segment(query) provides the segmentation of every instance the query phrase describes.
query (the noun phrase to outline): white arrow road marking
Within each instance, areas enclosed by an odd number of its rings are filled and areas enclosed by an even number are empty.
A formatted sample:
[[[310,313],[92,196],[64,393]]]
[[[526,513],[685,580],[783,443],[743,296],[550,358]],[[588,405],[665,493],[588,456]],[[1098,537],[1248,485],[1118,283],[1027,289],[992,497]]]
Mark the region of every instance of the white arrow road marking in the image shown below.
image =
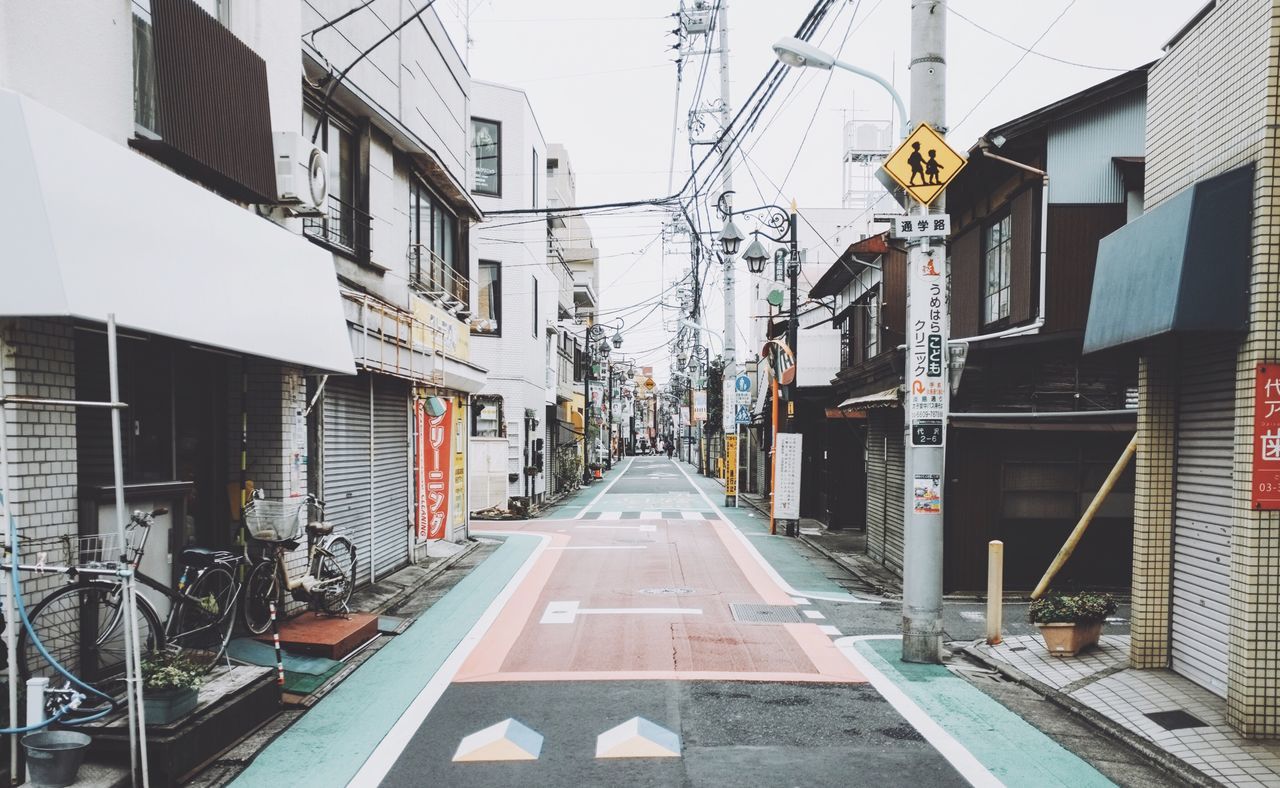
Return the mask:
[[[643,532],[654,532],[658,529],[656,525],[648,524],[650,525],[578,525],[577,528],[590,529],[613,530],[637,530]]]
[[[676,608],[581,608],[578,601],[551,601],[539,622],[543,624],[573,624],[577,615],[700,615],[704,612],[700,609]]]

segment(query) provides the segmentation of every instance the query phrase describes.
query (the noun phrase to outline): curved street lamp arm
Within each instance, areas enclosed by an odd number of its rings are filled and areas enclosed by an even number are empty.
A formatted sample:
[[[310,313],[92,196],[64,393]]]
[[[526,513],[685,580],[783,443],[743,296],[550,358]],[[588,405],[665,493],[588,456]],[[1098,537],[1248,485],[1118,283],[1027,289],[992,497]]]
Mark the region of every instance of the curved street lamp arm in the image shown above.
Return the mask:
[[[892,84],[879,75],[872,72],[839,60],[834,60],[832,65],[855,74],[871,79],[883,87],[891,94],[899,113],[902,129],[902,137],[911,132],[906,108],[901,96]]]

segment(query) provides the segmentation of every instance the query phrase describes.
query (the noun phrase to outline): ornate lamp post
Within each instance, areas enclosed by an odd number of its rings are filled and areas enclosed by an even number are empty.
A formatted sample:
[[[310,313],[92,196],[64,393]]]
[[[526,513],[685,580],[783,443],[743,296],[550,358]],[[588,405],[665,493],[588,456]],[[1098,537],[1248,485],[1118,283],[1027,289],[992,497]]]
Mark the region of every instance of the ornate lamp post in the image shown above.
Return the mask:
[[[620,318],[615,325],[593,324],[587,327],[584,336],[584,346],[585,366],[584,373],[583,465],[583,484],[589,483],[592,478],[590,467],[590,442],[589,437],[592,406],[590,389],[593,361],[602,360],[606,362],[610,351],[610,343],[616,348],[620,348],[623,343],[622,330],[624,323]],[[614,330],[613,336],[606,341],[606,331],[611,326]],[[604,398],[602,394],[602,412],[605,405]],[[610,381],[610,376],[606,375],[606,383]]]
[[[752,242],[742,254],[752,274],[762,274],[770,255],[761,237],[786,246],[775,251],[773,256],[776,262],[785,262],[790,282],[789,316],[787,332],[787,342],[794,362],[797,352],[797,333],[798,277],[800,265],[797,243],[797,211],[794,201],[789,211],[775,205],[766,205],[743,209],[732,209],[732,192],[726,192],[718,199],[717,212],[726,222],[719,238],[726,256],[733,257],[743,237],[731,220],[733,216],[750,215],[764,225],[766,230],[754,230]],[[794,405],[797,394],[795,379],[786,388],[785,397],[788,402],[784,432],[795,432]],[[784,531],[789,535],[798,535],[798,521],[787,520]]]

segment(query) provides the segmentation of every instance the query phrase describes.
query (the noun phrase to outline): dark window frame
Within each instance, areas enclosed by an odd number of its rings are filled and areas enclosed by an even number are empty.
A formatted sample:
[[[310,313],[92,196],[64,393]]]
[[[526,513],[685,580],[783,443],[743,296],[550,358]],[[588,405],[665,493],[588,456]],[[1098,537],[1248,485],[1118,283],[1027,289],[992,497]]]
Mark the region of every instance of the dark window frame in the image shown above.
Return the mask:
[[[1007,324],[1010,320],[1012,296],[1012,257],[1013,231],[1011,207],[1005,207],[1002,211],[991,217],[982,225],[980,239],[980,279],[978,283],[980,297],[979,301],[980,323],[983,327],[997,327]],[[993,253],[997,254],[1001,268],[998,286],[993,291],[989,287],[990,278],[989,273]],[[1003,227],[1001,240],[993,246],[991,241],[992,231],[997,227]],[[990,317],[993,299],[995,303],[994,317]],[[1000,303],[1000,294],[1004,295],[1003,308]]]
[[[474,161],[477,172],[481,158],[476,152],[475,135],[475,127],[476,123],[491,124],[496,130],[495,157],[495,177],[496,191],[488,191],[477,187],[475,176],[471,185],[471,193],[476,194],[501,198],[503,190],[502,186],[503,182],[503,152],[502,148],[503,136],[502,121],[476,116],[471,116],[470,121],[470,131],[471,145]]]
[[[536,276],[531,276],[532,286],[532,312],[533,316],[532,325],[532,335],[535,339],[539,337],[540,333],[539,318],[539,282]]]
[[[316,140],[318,146],[328,154],[330,185],[328,203],[322,216],[303,218],[303,234],[317,244],[358,263],[367,264],[370,259],[370,216],[361,204],[365,202],[368,174],[362,164],[365,160],[360,151],[367,139],[368,127],[330,106]],[[320,121],[321,102],[309,94],[303,101],[303,133],[309,138],[315,131],[314,124]],[[338,182],[334,184],[332,176],[336,164],[340,166],[342,139],[333,141],[330,136],[334,130],[348,143],[349,170],[338,169]],[[341,178],[345,174],[350,192],[344,192]]]
[[[480,259],[477,263],[477,282],[478,288],[482,289],[484,280],[481,275],[484,269],[491,267],[495,270],[496,274],[494,281],[495,285],[495,291],[490,297],[497,296],[492,304],[496,329],[492,331],[479,330],[476,321],[472,322],[471,331],[472,335],[500,337],[502,333],[503,320],[502,311],[503,269],[501,261],[485,259]],[[477,310],[479,307],[479,292],[477,292]],[[476,318],[488,319],[477,314]]]
[[[880,309],[880,288],[878,284],[868,289],[867,293],[860,297],[857,311],[862,331],[860,352],[862,361],[869,360],[880,354],[881,343],[879,319]]]
[[[410,179],[410,184],[408,213],[410,258],[414,246],[423,246],[435,253],[454,274],[455,284],[459,291],[452,294],[470,305],[470,277],[469,255],[465,253],[466,241],[464,221],[422,175],[413,170]],[[420,275],[421,259],[417,269],[410,265],[409,277],[411,286],[419,290],[428,289],[432,283]],[[442,235],[436,232],[436,215],[443,215],[449,220],[446,234]],[[436,247],[437,240],[442,243],[448,238],[449,258],[439,253]],[[424,213],[427,217],[427,240],[423,243]],[[414,200],[418,203],[415,211]]]
[[[532,196],[531,207],[538,208],[539,194],[538,184],[540,176],[545,178],[545,173],[542,173],[539,168],[539,157],[537,149],[533,147],[532,152],[532,174],[531,178]]]

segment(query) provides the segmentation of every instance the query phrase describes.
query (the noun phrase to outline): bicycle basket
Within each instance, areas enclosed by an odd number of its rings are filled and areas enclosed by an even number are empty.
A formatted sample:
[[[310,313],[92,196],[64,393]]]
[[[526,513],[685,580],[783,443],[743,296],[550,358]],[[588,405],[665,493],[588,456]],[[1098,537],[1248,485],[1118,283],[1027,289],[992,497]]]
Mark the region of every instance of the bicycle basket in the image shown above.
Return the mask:
[[[243,518],[248,534],[254,540],[265,542],[274,542],[295,541],[300,539],[308,520],[308,505],[306,500],[300,498],[288,501],[274,501],[262,499],[252,499],[244,509]]]

